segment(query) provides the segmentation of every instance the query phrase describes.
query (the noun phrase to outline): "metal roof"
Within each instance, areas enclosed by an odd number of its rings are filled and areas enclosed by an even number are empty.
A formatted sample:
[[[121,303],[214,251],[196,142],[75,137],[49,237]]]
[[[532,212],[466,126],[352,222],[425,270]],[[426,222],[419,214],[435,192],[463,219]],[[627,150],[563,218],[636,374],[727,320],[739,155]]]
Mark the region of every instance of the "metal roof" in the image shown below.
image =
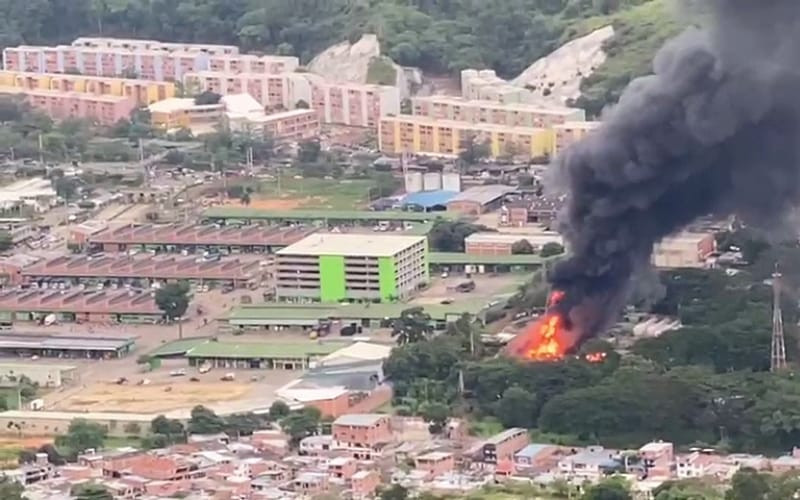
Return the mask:
[[[445,206],[448,201],[455,197],[458,193],[457,191],[439,190],[434,191],[423,191],[406,195],[402,200],[403,205],[408,205],[419,206],[427,209],[439,206]]]
[[[509,193],[516,191],[514,187],[498,184],[485,185],[473,187],[461,192],[450,200],[449,203],[458,202],[476,202],[485,205],[502,197]]]
[[[304,358],[327,355],[341,348],[341,345],[333,344],[309,343],[238,343],[216,342],[211,341],[199,345],[189,350],[186,355],[190,358],[228,358],[239,359]]]
[[[455,252],[433,252],[429,254],[429,264],[452,265],[459,264],[470,265],[542,265],[547,259],[535,254],[499,255],[477,255]]]
[[[71,350],[115,351],[134,344],[135,338],[86,337],[81,337],[65,336],[61,337],[36,335],[14,334],[2,334],[0,337],[0,349],[38,349]]]
[[[359,426],[372,426],[379,422],[380,420],[389,418],[389,416],[385,414],[347,414],[339,417],[334,421],[334,425]]]
[[[361,234],[350,234],[334,233],[320,234],[311,234],[305,238],[278,251],[277,255],[305,255],[324,256],[328,255],[354,257],[362,256],[367,257],[388,257],[393,256],[410,247],[424,242],[425,238],[421,236],[412,236]]]
[[[421,212],[385,211],[338,210],[334,211],[308,210],[275,211],[241,207],[215,207],[204,211],[203,216],[210,219],[249,219],[314,221],[337,220],[391,221],[427,221],[439,218],[452,219],[456,218],[453,214],[441,213],[432,214]]]

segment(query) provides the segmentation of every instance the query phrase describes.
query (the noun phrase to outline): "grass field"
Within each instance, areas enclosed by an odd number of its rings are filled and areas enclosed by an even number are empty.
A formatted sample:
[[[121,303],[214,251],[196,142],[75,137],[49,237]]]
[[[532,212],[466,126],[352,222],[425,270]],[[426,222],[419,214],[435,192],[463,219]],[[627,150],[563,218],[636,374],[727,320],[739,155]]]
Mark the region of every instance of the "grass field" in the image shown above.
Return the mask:
[[[280,180],[273,180],[262,182],[252,197],[250,207],[257,208],[275,210],[308,209],[347,210],[366,208],[369,202],[370,191],[375,188],[374,182],[370,180],[328,179],[320,178],[305,178],[297,179],[290,175],[283,175]]]

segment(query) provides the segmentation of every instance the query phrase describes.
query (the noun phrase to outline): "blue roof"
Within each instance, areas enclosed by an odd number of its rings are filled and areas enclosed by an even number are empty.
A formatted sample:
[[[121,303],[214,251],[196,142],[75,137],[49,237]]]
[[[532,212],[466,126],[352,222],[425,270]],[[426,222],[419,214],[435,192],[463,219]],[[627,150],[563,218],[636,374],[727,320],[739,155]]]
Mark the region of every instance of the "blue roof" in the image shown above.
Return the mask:
[[[426,208],[431,208],[437,206],[444,205],[460,193],[459,192],[442,190],[438,190],[436,191],[425,191],[408,194],[402,201],[403,205],[414,205]]]
[[[533,458],[544,450],[552,447],[552,445],[544,444],[530,444],[515,454],[516,457],[520,457]]]

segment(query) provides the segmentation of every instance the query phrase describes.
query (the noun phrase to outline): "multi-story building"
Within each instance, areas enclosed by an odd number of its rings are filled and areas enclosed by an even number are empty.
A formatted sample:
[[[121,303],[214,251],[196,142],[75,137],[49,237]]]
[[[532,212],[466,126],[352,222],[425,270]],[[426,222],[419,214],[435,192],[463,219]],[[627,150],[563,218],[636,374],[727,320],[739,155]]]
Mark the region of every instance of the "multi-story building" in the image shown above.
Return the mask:
[[[655,244],[652,259],[653,265],[660,268],[702,268],[706,266],[706,260],[716,249],[716,240],[713,233],[695,233],[686,232],[667,237]]]
[[[87,93],[49,90],[30,89],[2,86],[0,90],[0,94],[13,95],[21,95],[33,107],[39,109],[54,119],[59,120],[70,118],[81,118],[97,122],[102,125],[111,125],[122,119],[128,118],[133,110],[137,107],[135,99],[131,97],[107,95],[96,95]]]
[[[477,232],[465,237],[465,250],[467,254],[474,255],[512,255],[512,249],[515,243],[525,240],[534,248],[534,251],[540,251],[543,246],[549,243],[556,243],[563,246],[564,242],[562,236],[555,232],[519,233]]]
[[[583,122],[585,118],[585,111],[577,108],[557,107],[545,107],[519,103],[511,103],[505,104],[494,101],[480,100],[470,100],[454,97],[437,95],[425,97],[417,97],[413,99],[412,109],[414,115],[447,120],[464,121],[472,123],[488,123],[500,125],[543,128],[551,128],[557,125],[569,122]]]
[[[410,236],[344,234],[313,234],[277,252],[276,293],[279,298],[295,300],[316,300],[324,302],[339,302],[344,300],[390,301],[408,297],[428,280],[427,243],[424,237]]]
[[[639,455],[641,459],[649,477],[664,477],[668,478],[672,476],[673,471],[675,464],[674,448],[671,442],[651,442],[646,444],[639,449]]]
[[[595,481],[602,477],[607,471],[616,469],[620,466],[619,451],[606,449],[600,446],[591,446],[574,454],[562,458],[558,463],[558,472],[561,477],[584,479]]]
[[[417,456],[415,460],[415,469],[425,474],[425,478],[429,480],[439,476],[451,473],[455,468],[455,459],[453,454],[446,452],[436,451]]]
[[[294,109],[301,100],[317,112],[320,122],[366,127],[376,127],[381,116],[400,114],[400,95],[398,87],[366,84],[328,82],[318,75],[307,73],[260,74],[252,72],[241,73],[217,71],[204,71],[185,75],[184,86],[195,90],[207,90],[223,95],[239,93],[248,93],[268,109]]]
[[[529,443],[529,437],[527,431],[522,428],[511,428],[495,435],[484,441],[477,444],[467,452],[467,455],[480,462],[495,464],[502,461],[511,461],[516,453],[526,447]]]
[[[579,141],[591,131],[596,129],[600,126],[601,122],[591,121],[567,121],[569,122],[553,125],[554,132],[552,149],[554,155],[561,153],[574,143]]]
[[[375,450],[392,441],[392,436],[390,416],[385,414],[349,414],[338,417],[332,424],[332,434],[337,447],[344,448],[367,449]]]
[[[0,71],[0,85],[18,88],[24,91],[29,90],[46,90],[84,93],[102,96],[104,95],[133,98],[138,106],[146,106],[160,100],[175,97],[175,83],[107,77],[96,77],[67,74]]]
[[[9,47],[3,50],[4,70],[46,73],[78,73],[83,75],[112,77],[129,76],[158,81],[181,81],[186,73],[213,69],[231,72],[276,72],[293,71],[299,64],[298,58],[282,56],[262,56],[239,54],[237,46],[169,43],[146,40],[91,38],[79,38],[71,45],[47,46],[27,46]]]
[[[533,158],[549,156],[552,151],[552,130],[543,128],[513,126],[438,119],[429,117],[401,115],[381,117],[378,136],[380,151],[389,154],[401,154],[406,153],[444,155],[457,155],[465,149],[470,142],[487,143],[490,147],[490,153],[493,157],[510,154],[527,156]]]
[[[197,133],[201,133],[213,131],[215,126],[221,122],[224,114],[224,104],[216,104],[198,105],[193,98],[170,98],[149,105],[149,110],[151,114],[151,122],[154,127],[167,131],[185,128]]]
[[[497,76],[494,70],[481,70],[467,69],[461,71],[461,84],[462,96],[467,99],[474,100],[488,100],[503,103],[535,103],[538,99],[534,93],[522,87],[516,86]]]

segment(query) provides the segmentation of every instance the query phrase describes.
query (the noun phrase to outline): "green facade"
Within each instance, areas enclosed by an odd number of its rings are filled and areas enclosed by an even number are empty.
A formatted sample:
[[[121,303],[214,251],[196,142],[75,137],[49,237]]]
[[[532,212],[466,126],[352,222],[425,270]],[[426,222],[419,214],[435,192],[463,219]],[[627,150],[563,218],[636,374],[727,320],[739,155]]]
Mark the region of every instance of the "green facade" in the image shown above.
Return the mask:
[[[381,301],[390,301],[398,298],[398,294],[396,276],[395,262],[393,257],[379,257],[378,261],[379,281],[379,288]]]
[[[320,292],[320,300],[323,302],[338,302],[346,298],[345,261],[344,256],[327,255],[319,256]]]

